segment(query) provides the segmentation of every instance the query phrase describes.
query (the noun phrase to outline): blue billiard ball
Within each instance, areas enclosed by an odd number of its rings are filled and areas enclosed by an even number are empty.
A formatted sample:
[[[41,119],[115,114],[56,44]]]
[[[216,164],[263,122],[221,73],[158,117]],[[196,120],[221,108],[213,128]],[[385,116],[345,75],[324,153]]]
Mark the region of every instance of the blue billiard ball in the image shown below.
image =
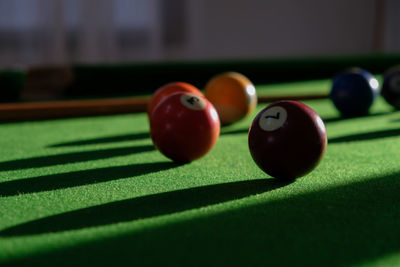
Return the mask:
[[[388,103],[394,107],[399,110],[400,108],[400,66],[399,66],[392,68],[385,72],[384,74],[384,78],[381,93],[384,98]]]
[[[368,114],[369,110],[375,99],[379,94],[379,84],[376,78],[372,74],[365,70],[358,68],[353,68],[339,74],[334,77],[330,94],[330,98],[335,106],[341,113],[344,116],[359,116]]]

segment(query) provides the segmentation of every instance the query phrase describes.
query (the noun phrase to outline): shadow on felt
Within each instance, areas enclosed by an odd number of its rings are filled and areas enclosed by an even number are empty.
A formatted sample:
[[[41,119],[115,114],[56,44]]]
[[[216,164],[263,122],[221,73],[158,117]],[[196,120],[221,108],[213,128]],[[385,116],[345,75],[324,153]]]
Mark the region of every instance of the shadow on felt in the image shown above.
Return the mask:
[[[400,136],[400,128],[398,129],[391,129],[372,131],[367,132],[341,136],[333,138],[329,138],[328,143],[329,144],[347,142],[364,141],[377,139],[390,137],[399,136]]]
[[[0,162],[0,171],[18,170],[20,169],[35,168],[52,166],[56,165],[90,161],[134,154],[156,150],[153,145],[142,145],[140,146],[120,147],[116,148],[100,149],[88,151],[72,152],[54,155],[36,157]]]
[[[322,118],[323,122],[326,124],[330,123],[343,121],[355,119],[364,118],[375,117],[382,116],[396,112],[394,111],[388,111],[386,112],[382,112],[370,113],[362,115],[354,116],[345,116],[339,115],[335,117]]]
[[[119,166],[109,167],[87,170],[76,171],[72,172],[25,178],[0,183],[0,196],[14,196],[23,193],[25,194],[30,193],[41,192],[74,187],[91,184],[94,184],[108,181],[133,177],[156,172],[180,166],[181,164],[170,162],[156,162],[152,163],[148,163],[132,164],[124,166]]]
[[[0,236],[15,236],[28,235],[71,230],[97,226],[101,226],[174,213],[220,203],[253,195],[270,191],[288,184],[292,181],[281,181],[274,179],[261,179],[257,180],[234,182],[186,189],[168,192],[119,201],[60,214],[29,222],[6,229],[0,232]]]
[[[138,140],[146,139],[150,138],[150,133],[148,132],[141,132],[139,133],[129,134],[113,136],[108,137],[104,137],[89,139],[77,141],[65,142],[51,145],[48,147],[54,147],[54,148],[58,147],[79,146],[88,145],[101,144],[117,142],[131,141]]]
[[[276,266],[325,266],[346,266],[369,262],[398,252],[400,248],[400,230],[398,223],[400,216],[398,209],[400,186],[400,172],[388,175],[317,191],[296,195],[290,195],[285,198],[271,201],[262,201],[235,209],[195,217],[191,219],[174,221],[170,223],[153,227],[148,230],[136,231],[60,249],[26,258],[26,263],[39,262],[64,263],[69,261],[74,263],[125,264],[135,262],[142,265],[173,265],[178,262],[182,265],[192,265],[194,260],[197,266],[207,266],[212,258],[213,266],[243,266],[250,263],[259,266],[269,265]],[[264,192],[283,185],[275,184],[274,180],[250,181],[177,191],[112,203],[49,217],[13,227],[2,231],[0,236],[14,236],[49,232],[100,225],[181,211],[245,196],[253,193]]]
[[[330,138],[329,137],[328,144],[347,142],[362,141],[371,140],[389,137],[400,136],[400,128],[395,129],[390,129],[371,131],[363,133],[359,133],[348,135],[338,137]],[[249,129],[244,128],[242,129],[238,129],[228,130],[221,132],[221,135],[225,135],[248,134]],[[350,117],[348,118],[336,117],[324,120],[324,122],[327,123],[336,121],[352,119],[361,117]],[[377,116],[388,114],[386,113],[377,113],[372,115]]]

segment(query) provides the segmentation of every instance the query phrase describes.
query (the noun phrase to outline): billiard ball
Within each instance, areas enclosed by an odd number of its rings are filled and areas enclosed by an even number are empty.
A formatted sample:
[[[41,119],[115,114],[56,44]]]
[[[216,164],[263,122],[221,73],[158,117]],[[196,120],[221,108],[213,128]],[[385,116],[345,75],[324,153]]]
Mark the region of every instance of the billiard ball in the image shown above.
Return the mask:
[[[220,131],[220,122],[217,112],[211,103],[205,98],[199,95],[188,93],[183,93],[179,92],[168,96],[162,100],[154,109],[150,118],[150,133],[153,143],[162,154],[176,162],[190,162],[203,156],[211,150],[217,142]]]
[[[205,88],[205,96],[215,107],[219,115],[222,124],[224,125],[231,124],[241,119],[250,114],[255,110],[257,103],[257,99],[255,87],[249,79],[243,75],[235,72],[227,72],[216,76],[209,81]]]
[[[265,172],[273,177],[284,179],[292,179],[306,175],[316,167],[322,159],[327,145],[327,138],[325,126],[318,114],[305,104],[295,101],[280,101],[272,104],[263,109],[254,119],[248,133],[248,143],[251,156],[257,165]]]
[[[381,93],[385,100],[391,105],[397,109],[400,109],[400,66],[399,66],[392,68],[385,72],[383,76],[384,78]]]
[[[344,116],[360,116],[368,114],[369,110],[379,93],[379,84],[376,78],[372,74],[365,70],[358,68],[354,68],[343,72],[334,77],[330,94],[330,98],[335,106],[341,113]]]
[[[162,99],[171,94],[178,92],[185,92],[192,93],[198,95],[203,96],[203,93],[198,89],[194,86],[188,83],[184,82],[171,82],[161,87],[153,94],[147,107],[147,113],[150,118],[152,112],[155,107]]]

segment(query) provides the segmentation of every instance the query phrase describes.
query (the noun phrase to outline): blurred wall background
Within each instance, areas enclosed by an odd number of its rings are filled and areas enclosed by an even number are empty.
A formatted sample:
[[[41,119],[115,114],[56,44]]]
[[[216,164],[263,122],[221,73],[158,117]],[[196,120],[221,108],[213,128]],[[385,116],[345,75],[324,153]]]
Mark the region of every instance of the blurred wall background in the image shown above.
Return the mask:
[[[162,61],[167,60],[205,60],[289,57],[389,52],[400,52],[400,1],[395,0],[245,0],[53,0],[0,0],[0,68],[44,64],[52,64],[85,63]]]

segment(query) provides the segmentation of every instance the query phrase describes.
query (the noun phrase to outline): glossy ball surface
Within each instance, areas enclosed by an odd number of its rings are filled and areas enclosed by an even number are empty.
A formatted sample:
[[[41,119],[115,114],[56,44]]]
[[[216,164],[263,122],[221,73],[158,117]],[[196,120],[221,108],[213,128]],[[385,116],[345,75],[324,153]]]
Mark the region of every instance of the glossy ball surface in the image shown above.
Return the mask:
[[[335,106],[341,113],[344,116],[360,116],[368,114],[369,110],[375,99],[379,94],[379,83],[373,75],[367,71],[357,68],[353,68],[341,73],[333,79],[332,88],[330,94],[330,98]]]
[[[241,119],[250,114],[255,110],[257,103],[257,97],[255,87],[249,79],[243,75],[235,72],[228,72],[216,76],[209,81],[205,88],[205,96],[215,107],[219,115],[222,124],[224,125],[231,124]]]
[[[327,138],[325,126],[318,114],[306,105],[296,101],[281,101],[272,104],[265,108],[255,117],[249,131],[248,138],[248,143],[251,155],[256,164],[266,173],[276,178],[287,179],[292,179],[303,176],[312,171],[319,163],[322,159],[327,145]]]
[[[177,92],[190,93],[197,95],[203,96],[203,93],[198,89],[194,86],[188,83],[182,82],[173,82],[165,85],[161,87],[156,91],[154,93],[151,98],[147,108],[147,113],[150,118],[152,112],[157,104],[163,99],[168,96]]]
[[[211,103],[203,97],[198,95],[187,93],[176,93],[166,97],[156,106],[151,115],[150,120],[150,132],[153,143],[162,154],[176,162],[190,162],[203,156],[211,150],[217,142],[220,131],[220,122],[217,112]]]
[[[400,67],[399,66],[390,69],[384,73],[384,78],[381,93],[384,98],[387,102],[388,103],[397,109],[400,109]]]

